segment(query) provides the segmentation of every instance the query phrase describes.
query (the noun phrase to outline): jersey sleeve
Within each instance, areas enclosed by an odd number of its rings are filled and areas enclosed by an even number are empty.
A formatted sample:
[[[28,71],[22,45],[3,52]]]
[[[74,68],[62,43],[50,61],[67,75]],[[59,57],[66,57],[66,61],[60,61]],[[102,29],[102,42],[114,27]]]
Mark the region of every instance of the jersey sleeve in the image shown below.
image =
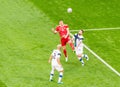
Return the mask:
[[[84,40],[84,37],[81,39]]]
[[[59,51],[57,54],[57,58],[60,58],[61,57],[61,53]]]
[[[82,42],[84,39],[83,35],[81,38]]]
[[[64,26],[66,29],[70,27],[67,25]]]
[[[57,33],[59,30],[59,26],[57,26],[56,29]]]

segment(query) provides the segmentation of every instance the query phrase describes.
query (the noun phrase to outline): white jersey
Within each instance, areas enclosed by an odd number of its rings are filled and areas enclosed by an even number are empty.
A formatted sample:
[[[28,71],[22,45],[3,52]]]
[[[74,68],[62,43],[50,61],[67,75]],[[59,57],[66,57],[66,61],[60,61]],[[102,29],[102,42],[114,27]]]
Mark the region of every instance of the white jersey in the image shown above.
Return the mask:
[[[76,34],[74,35],[75,41],[75,47],[79,47],[83,45],[83,43],[84,37],[81,35]]]
[[[81,35],[76,34],[74,35],[75,39],[75,48],[77,56],[78,54],[82,54],[83,52],[83,43],[84,37]]]
[[[61,57],[61,52],[58,50],[53,50],[52,55],[52,66],[54,66],[59,65],[57,61],[57,59]]]

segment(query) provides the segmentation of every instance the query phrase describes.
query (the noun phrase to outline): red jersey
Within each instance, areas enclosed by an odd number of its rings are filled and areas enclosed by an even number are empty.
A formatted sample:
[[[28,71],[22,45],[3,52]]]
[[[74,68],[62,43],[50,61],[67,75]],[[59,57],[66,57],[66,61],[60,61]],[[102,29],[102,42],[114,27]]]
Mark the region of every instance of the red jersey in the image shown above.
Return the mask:
[[[61,38],[65,36],[65,34],[66,36],[68,32],[67,31],[68,26],[67,25],[63,25],[63,26],[58,25],[56,28],[56,31],[60,33],[59,34]]]

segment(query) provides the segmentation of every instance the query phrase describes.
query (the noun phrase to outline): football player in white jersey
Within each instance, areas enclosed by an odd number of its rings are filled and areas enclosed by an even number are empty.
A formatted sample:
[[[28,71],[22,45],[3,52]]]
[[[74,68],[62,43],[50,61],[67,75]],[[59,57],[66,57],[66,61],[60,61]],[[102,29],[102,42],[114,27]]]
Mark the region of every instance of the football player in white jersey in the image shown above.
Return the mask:
[[[73,40],[74,38],[74,43],[76,54],[79,60],[82,64],[83,67],[84,65],[83,57],[84,58],[86,58],[86,60],[89,60],[89,57],[85,54],[83,54],[83,42],[84,38],[83,35],[84,31],[82,30],[79,31],[79,32],[74,35]]]
[[[61,54],[60,49],[61,49],[61,45],[57,45],[57,49],[53,50],[52,54],[51,54],[49,59],[48,62],[51,63],[52,69],[50,73],[50,81],[53,81],[54,72],[56,69],[59,73],[58,84],[64,83],[62,82],[61,82],[63,75],[63,69],[62,65],[60,61]]]

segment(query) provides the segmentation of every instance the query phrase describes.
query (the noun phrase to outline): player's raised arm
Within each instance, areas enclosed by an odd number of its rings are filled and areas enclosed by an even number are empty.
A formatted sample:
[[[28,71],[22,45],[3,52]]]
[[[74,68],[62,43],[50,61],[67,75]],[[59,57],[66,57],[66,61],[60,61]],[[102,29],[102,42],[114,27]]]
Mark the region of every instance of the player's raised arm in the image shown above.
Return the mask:
[[[53,28],[52,27],[52,32],[55,34],[58,32]]]

